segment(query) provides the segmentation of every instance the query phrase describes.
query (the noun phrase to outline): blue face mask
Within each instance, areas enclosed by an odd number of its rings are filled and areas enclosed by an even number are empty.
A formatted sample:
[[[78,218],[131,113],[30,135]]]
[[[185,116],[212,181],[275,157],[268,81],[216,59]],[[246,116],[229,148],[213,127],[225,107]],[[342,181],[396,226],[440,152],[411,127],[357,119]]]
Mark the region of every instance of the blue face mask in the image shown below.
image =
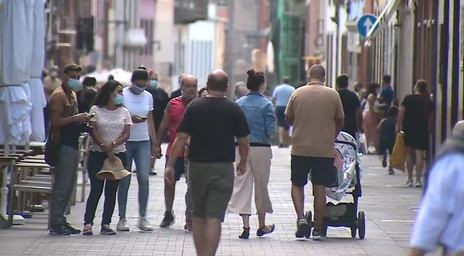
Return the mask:
[[[79,90],[80,84],[79,80],[75,79],[70,79],[72,78],[68,79],[68,85],[70,86],[71,90],[75,91],[76,93]]]
[[[149,86],[153,88],[156,88],[158,85],[158,81],[156,80],[150,80]]]
[[[132,87],[135,93],[135,94],[139,94],[143,93],[144,90],[145,92],[145,88],[141,88],[136,85],[133,85]]]
[[[113,99],[113,103],[117,106],[122,106],[124,102],[124,96],[120,94],[117,94]]]

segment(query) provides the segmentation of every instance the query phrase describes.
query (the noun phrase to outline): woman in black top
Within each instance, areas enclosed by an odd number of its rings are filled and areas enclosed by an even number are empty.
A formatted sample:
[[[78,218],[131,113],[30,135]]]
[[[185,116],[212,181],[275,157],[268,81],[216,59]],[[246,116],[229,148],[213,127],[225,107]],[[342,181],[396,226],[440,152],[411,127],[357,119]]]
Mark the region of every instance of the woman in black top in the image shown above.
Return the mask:
[[[404,142],[406,146],[407,165],[408,177],[405,184],[410,187],[414,185],[417,187],[422,187],[421,178],[424,165],[425,152],[429,150],[430,136],[431,119],[434,107],[430,94],[427,88],[429,84],[424,80],[419,80],[414,87],[414,93],[405,97],[400,108],[399,124],[404,133]],[[415,184],[412,177],[414,166],[416,167],[415,180]]]

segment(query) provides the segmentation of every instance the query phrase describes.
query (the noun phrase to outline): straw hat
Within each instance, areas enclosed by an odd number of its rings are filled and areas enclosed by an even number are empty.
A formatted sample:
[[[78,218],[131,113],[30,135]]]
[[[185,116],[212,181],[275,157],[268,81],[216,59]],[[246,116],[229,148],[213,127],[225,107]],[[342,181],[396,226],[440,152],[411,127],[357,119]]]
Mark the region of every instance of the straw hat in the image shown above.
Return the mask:
[[[106,180],[119,180],[131,174],[130,172],[125,169],[123,165],[121,160],[117,157],[114,157],[115,161],[111,163],[110,159],[106,159],[104,162],[102,169],[96,175],[99,179]]]

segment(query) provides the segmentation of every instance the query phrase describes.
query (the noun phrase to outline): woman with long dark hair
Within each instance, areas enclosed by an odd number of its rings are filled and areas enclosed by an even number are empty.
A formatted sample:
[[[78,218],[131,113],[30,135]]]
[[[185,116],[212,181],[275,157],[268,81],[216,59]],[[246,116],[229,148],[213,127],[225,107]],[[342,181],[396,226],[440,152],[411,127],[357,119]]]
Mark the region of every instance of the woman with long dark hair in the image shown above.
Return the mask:
[[[377,148],[378,134],[377,127],[379,123],[380,119],[380,109],[381,105],[378,100],[378,96],[380,88],[380,85],[376,83],[373,83],[369,85],[366,95],[366,103],[364,111],[363,120],[363,124],[365,132],[366,140],[366,144],[368,148],[368,152],[373,152],[372,147]]]
[[[119,180],[102,180],[97,178],[97,174],[102,168],[106,159],[114,162],[116,157],[120,159],[125,167],[127,161],[125,143],[130,135],[130,128],[132,124],[131,117],[128,110],[123,107],[124,99],[122,94],[123,90],[123,86],[116,80],[110,80],[102,86],[94,101],[93,106],[89,109],[92,116],[90,123],[93,129],[87,168],[91,186],[90,193],[87,200],[84,221],[84,226],[83,235],[93,235],[92,228],[97,205],[103,191],[105,192],[105,199],[100,234],[109,235],[113,235],[117,233],[110,227],[111,219],[114,211]]]
[[[246,84],[249,93],[236,101],[244,113],[250,129],[251,134],[249,136],[250,147],[248,157],[245,174],[235,177],[234,188],[232,197],[229,203],[228,212],[238,214],[242,217],[243,225],[243,230],[239,237],[242,239],[248,239],[250,234],[250,225],[249,220],[252,213],[251,209],[253,189],[254,187],[255,202],[259,226],[255,234],[260,237],[273,232],[275,228],[275,224],[266,225],[265,220],[266,214],[273,213],[273,209],[268,190],[268,184],[270,176],[272,153],[270,138],[275,132],[276,128],[276,117],[274,113],[274,107],[272,102],[263,96],[266,86],[265,81],[265,76],[263,72],[252,69],[247,71],[248,76]]]
[[[399,127],[404,133],[404,142],[406,146],[406,157],[408,176],[405,184],[410,187],[422,187],[421,179],[424,166],[425,153],[429,150],[430,136],[430,129],[432,126],[431,118],[434,110],[433,102],[429,91],[427,82],[424,80],[418,80],[414,88],[414,93],[405,97],[400,108],[400,113],[398,121]],[[415,177],[415,184],[413,178],[413,173],[414,165],[416,170]]]

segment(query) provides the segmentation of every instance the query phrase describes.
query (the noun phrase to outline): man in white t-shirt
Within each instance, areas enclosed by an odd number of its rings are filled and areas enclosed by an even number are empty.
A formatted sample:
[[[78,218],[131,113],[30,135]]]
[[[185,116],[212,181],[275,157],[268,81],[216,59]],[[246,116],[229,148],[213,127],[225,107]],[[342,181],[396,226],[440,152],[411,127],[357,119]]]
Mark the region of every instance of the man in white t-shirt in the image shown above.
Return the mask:
[[[152,231],[153,227],[149,223],[146,218],[149,190],[149,183],[150,161],[151,157],[158,157],[159,152],[157,147],[151,145],[157,145],[157,141],[153,119],[153,99],[150,93],[145,90],[148,84],[149,78],[147,70],[137,69],[132,73],[132,86],[128,87],[123,90],[124,100],[124,106],[128,109],[133,121],[133,125],[131,128],[130,137],[126,143],[126,155],[128,159],[126,169],[131,171],[132,167],[132,161],[134,161],[136,166],[137,171],[139,211],[139,229],[143,231]],[[126,213],[127,199],[131,176],[127,176],[120,181],[118,193],[118,206],[120,219],[117,226],[117,231],[130,231],[126,219]]]

